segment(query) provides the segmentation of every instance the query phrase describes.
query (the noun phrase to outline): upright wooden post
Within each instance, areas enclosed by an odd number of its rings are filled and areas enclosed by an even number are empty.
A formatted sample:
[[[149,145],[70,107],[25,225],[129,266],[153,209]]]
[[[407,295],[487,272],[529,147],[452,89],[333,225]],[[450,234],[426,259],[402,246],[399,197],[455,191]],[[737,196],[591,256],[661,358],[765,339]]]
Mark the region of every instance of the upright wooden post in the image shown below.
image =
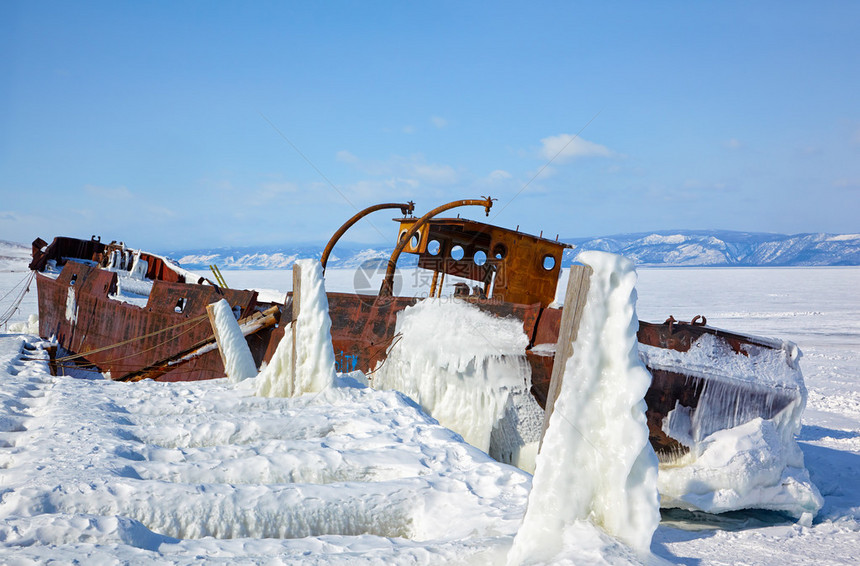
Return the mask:
[[[301,295],[301,267],[298,263],[294,263],[292,270],[293,281],[292,294],[293,292],[292,301],[291,332],[292,336],[291,369],[291,378],[294,388],[296,383],[296,370],[297,364],[296,360],[297,354],[297,346],[296,342],[297,336],[297,322],[300,313]]]
[[[573,342],[576,340],[590,285],[590,279],[593,269],[588,265],[572,265],[570,269],[569,278],[566,292],[552,372],[545,409],[545,416],[541,436],[541,444],[549,423],[550,417],[553,411],[555,401],[561,388],[565,369],[568,361],[573,354]]]
[[[226,373],[228,366],[228,362],[225,355],[224,348],[221,347],[222,342],[216,322],[215,311],[214,312],[215,303],[207,305],[206,309],[207,313],[216,343],[217,344],[223,367],[224,367]]]

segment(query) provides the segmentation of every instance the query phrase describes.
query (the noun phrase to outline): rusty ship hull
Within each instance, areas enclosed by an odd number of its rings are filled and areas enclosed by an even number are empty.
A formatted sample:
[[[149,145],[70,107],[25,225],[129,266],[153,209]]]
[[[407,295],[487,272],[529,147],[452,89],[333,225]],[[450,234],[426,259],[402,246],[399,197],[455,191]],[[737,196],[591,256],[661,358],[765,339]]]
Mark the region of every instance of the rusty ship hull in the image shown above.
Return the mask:
[[[129,251],[121,245],[57,237],[50,246],[41,240],[34,241],[31,268],[37,271],[40,334],[116,380],[132,381],[147,378],[165,381],[188,381],[224,377],[224,369],[206,313],[207,305],[226,298],[241,321],[265,311],[274,312],[271,324],[246,336],[257,366],[270,359],[293,318],[291,294],[281,303],[260,302],[255,291],[228,289],[183,270],[157,255]],[[542,408],[547,401],[563,310],[552,304],[566,244],[464,219],[436,219],[435,210],[421,218],[407,217],[405,207],[396,247],[378,296],[328,292],[333,347],[339,371],[373,371],[385,358],[394,340],[398,313],[423,299],[393,295],[390,280],[400,252],[417,254],[419,267],[434,272],[430,295],[440,296],[445,275],[478,283],[472,291],[464,284],[455,294],[493,316],[513,318],[521,322],[530,344],[524,354],[531,371],[531,392]],[[714,378],[678,367],[652,367],[645,361],[653,380],[645,398],[651,442],[658,454],[678,453],[682,445],[664,431],[665,419],[680,405],[694,412]],[[679,323],[671,319],[662,324],[640,322],[638,340],[645,347],[684,353],[705,334],[725,345],[726,350],[745,357],[751,347],[778,350],[780,346],[772,341],[711,328],[699,322]],[[742,382],[730,385],[736,402],[751,406],[743,415],[770,419],[796,401],[801,392],[792,390],[765,390]],[[117,299],[117,288],[123,277],[136,270],[137,276],[152,284],[148,295],[133,304]],[[357,215],[337,232],[322,255],[323,266],[337,239],[361,216]],[[379,205],[373,209],[401,207],[405,205]],[[479,200],[467,204],[487,204]],[[733,423],[731,414],[724,422]]]

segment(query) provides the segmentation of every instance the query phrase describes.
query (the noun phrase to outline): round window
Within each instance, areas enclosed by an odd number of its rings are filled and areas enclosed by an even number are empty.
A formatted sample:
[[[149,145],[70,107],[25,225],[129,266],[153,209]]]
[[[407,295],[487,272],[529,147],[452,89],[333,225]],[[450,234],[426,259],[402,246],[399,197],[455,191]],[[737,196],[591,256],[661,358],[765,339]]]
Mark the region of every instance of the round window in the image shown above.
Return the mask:
[[[451,250],[451,257],[455,260],[459,261],[464,257],[465,253],[463,247],[459,245],[455,245]]]
[[[485,264],[487,260],[487,256],[485,252],[481,250],[475,252],[473,260],[476,265],[481,266]]]
[[[415,233],[410,240],[410,245],[412,249],[418,249],[418,248],[420,241],[420,237],[419,233]]]
[[[543,268],[548,271],[552,270],[556,265],[556,259],[551,255],[548,254],[543,257],[542,264]]]
[[[435,256],[439,254],[441,247],[441,243],[437,240],[432,240],[428,242],[427,249],[428,253]]]

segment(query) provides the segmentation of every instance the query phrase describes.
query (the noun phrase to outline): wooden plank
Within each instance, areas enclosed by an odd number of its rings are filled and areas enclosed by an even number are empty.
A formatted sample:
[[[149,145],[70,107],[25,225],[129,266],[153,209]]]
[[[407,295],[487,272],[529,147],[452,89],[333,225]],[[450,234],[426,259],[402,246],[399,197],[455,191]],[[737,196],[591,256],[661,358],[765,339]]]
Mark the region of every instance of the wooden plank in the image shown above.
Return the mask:
[[[546,404],[544,421],[541,434],[541,443],[548,427],[550,418],[554,408],[554,404],[562,385],[566,365],[573,353],[573,342],[576,340],[590,285],[591,267],[586,265],[572,265],[570,271],[553,366]]]
[[[292,268],[293,284],[291,329],[292,337],[291,374],[292,383],[296,384],[296,363],[297,351],[296,344],[297,322],[300,314],[301,296],[301,266],[295,262]]]
[[[227,368],[227,360],[223,348],[220,346],[221,340],[216,322],[214,310],[215,303],[206,305],[206,309],[207,313],[215,340],[216,344],[218,344],[218,349],[222,362],[224,368]]]

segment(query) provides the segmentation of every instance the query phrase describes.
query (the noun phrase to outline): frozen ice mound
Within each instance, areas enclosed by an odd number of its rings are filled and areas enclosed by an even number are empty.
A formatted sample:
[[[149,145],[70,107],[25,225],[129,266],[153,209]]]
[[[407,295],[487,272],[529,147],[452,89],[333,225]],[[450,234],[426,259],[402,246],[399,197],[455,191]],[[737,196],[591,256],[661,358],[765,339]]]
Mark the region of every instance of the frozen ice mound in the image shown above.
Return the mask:
[[[399,390],[413,399],[429,414],[445,426],[460,434],[468,443],[522,469],[532,471],[543,420],[543,411],[529,392],[531,385],[530,368],[524,354],[529,341],[519,319],[496,317],[465,301],[449,297],[438,299],[426,299],[398,313],[395,332],[401,337],[389,348],[386,360],[380,364],[371,377],[374,388]]]
[[[804,465],[803,455],[796,441],[807,399],[807,392],[799,364],[801,354],[795,343],[772,340],[770,346],[746,345],[742,352],[736,352],[721,338],[705,333],[685,352],[640,345],[640,355],[652,368],[678,371],[690,376],[691,387],[702,386],[702,391],[696,407],[677,405],[664,420],[663,430],[684,445],[689,451],[660,465],[659,482],[662,506],[718,513],[742,509],[763,509],[783,512],[808,522],[824,504]]]

